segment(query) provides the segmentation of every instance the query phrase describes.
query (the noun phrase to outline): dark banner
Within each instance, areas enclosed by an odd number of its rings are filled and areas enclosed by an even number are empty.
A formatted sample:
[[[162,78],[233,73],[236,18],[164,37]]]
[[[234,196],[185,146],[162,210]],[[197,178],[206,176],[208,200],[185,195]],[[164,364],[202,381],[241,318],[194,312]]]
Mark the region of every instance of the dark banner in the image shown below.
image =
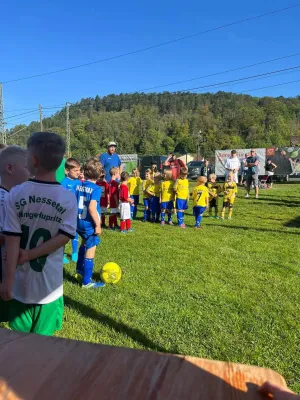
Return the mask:
[[[274,171],[274,175],[283,175],[300,176],[300,147],[283,147],[279,148],[266,148],[266,159],[270,159],[278,167]]]

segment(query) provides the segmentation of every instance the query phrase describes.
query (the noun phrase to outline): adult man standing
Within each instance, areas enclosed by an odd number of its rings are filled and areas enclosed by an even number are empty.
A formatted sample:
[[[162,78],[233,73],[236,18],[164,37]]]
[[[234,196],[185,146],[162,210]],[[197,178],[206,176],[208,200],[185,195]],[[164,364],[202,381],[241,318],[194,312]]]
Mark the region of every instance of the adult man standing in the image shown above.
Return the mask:
[[[237,183],[238,183],[238,172],[240,168],[241,164],[240,161],[237,156],[236,151],[237,150],[232,150],[231,153],[231,157],[227,158],[226,162],[225,163],[225,167],[226,173],[225,171],[226,179],[228,175],[231,171],[234,175],[234,182]]]
[[[251,185],[253,182],[255,189],[255,196],[257,200],[258,198],[258,180],[259,164],[259,160],[257,156],[256,155],[256,151],[255,149],[251,149],[250,156],[247,157],[246,162],[246,167],[247,165],[248,169],[246,172],[246,176],[247,192],[245,196],[247,198],[249,198],[249,196]]]
[[[172,176],[174,181],[178,179],[179,179],[180,173],[180,169],[183,167],[185,167],[185,163],[182,160],[178,159],[174,153],[170,154],[164,163],[164,166],[169,166],[172,172]]]
[[[119,168],[119,172],[121,175],[122,169],[122,164],[120,158],[116,153],[116,149],[117,145],[114,141],[112,141],[108,143],[108,151],[100,155],[100,161],[103,166],[103,168],[105,172],[105,178],[108,183],[111,179],[111,177],[109,172],[112,167],[116,167]]]

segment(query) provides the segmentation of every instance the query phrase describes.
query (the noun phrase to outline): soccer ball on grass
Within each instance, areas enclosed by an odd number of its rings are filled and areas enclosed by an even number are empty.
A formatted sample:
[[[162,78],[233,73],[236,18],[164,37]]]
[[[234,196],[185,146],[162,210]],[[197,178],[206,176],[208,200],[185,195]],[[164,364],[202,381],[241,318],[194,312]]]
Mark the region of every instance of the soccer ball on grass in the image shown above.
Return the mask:
[[[100,274],[101,278],[102,281],[108,284],[110,284],[108,283],[114,284],[118,283],[121,278],[122,274],[122,273],[121,269],[119,265],[113,262],[107,262],[103,267]]]

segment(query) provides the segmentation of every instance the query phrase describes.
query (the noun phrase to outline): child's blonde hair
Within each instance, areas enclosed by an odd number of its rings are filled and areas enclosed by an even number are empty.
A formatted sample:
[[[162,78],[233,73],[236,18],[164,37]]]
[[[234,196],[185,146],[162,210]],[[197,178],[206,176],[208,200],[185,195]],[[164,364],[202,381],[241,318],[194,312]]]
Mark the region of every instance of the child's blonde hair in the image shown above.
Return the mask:
[[[10,164],[17,163],[21,157],[26,157],[26,149],[23,148],[19,146],[13,145],[11,145],[6,147],[1,150],[0,155],[0,175],[4,174],[5,168],[8,164]]]
[[[227,181],[229,176],[232,178],[234,178],[234,176],[233,172],[229,172],[227,176]]]
[[[134,168],[132,169],[132,173],[133,175],[136,171],[138,177],[139,175],[140,177],[140,173],[138,168]]]
[[[171,180],[173,176],[172,171],[170,170],[165,170],[164,173],[164,179],[167,180]]]
[[[62,137],[54,133],[50,132],[36,132],[29,137],[27,141],[27,148],[34,156],[38,158],[40,167],[42,167],[45,171],[49,172],[56,171],[60,165],[63,159],[65,152],[65,143]]]
[[[110,168],[109,172],[111,176],[116,175],[118,174],[119,170],[117,167],[114,167]]]
[[[199,176],[197,180],[197,183],[201,184],[199,185],[203,185],[207,182],[207,178],[204,176]]]
[[[181,167],[180,170],[180,175],[185,176],[189,175],[188,174],[188,168],[184,167]]]
[[[210,174],[209,177],[209,182],[211,179],[215,179],[216,181],[216,175],[214,174]]]
[[[84,167],[84,175],[86,179],[90,179],[97,180],[101,175],[103,168],[102,170],[102,165],[97,157],[93,157],[89,159],[88,159],[85,164]]]

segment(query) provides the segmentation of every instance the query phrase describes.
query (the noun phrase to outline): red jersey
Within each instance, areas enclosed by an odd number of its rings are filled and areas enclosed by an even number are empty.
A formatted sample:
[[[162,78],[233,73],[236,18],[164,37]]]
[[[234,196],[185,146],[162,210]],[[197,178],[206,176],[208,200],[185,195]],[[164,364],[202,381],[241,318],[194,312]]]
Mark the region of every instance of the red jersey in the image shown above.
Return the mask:
[[[109,184],[105,181],[97,181],[96,184],[101,187],[102,187],[102,192],[100,200],[100,206],[102,207],[106,207],[108,206],[109,192]]]
[[[129,190],[127,185],[122,183],[120,186],[119,193],[119,198],[122,203],[128,203],[129,194]]]
[[[110,206],[112,208],[117,208],[118,204],[119,195],[118,188],[118,182],[114,181],[116,180],[111,180],[109,184],[109,188]]]

